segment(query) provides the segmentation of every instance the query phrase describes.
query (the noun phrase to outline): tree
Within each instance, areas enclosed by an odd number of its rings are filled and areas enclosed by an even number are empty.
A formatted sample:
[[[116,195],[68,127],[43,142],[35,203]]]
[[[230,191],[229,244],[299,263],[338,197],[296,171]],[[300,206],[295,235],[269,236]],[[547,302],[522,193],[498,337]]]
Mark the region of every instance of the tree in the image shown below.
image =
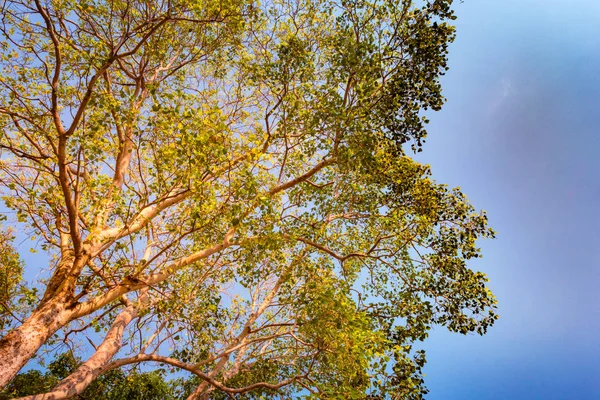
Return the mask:
[[[476,239],[493,236],[484,213],[475,211],[460,191],[432,181],[428,167],[412,160],[406,151],[420,151],[426,134],[423,110],[439,110],[443,102],[439,78],[445,72],[448,46],[454,37],[452,0],[407,1],[387,0],[274,1],[122,0],[8,0],[3,4],[0,87],[0,187],[17,231],[30,235],[48,258],[49,265],[26,265],[43,277],[32,286],[44,294],[38,297],[28,288],[32,306],[23,316],[2,314],[4,335],[0,342],[0,387],[6,385],[33,356],[66,345],[86,360],[57,384],[46,398],[61,399],[78,395],[102,375],[125,366],[158,363],[194,374],[192,399],[244,394],[251,397],[305,393],[315,398],[417,398],[426,391],[420,374],[425,354],[412,348],[436,324],[458,332],[484,332],[495,321],[495,299],[486,286],[486,275],[467,268],[466,261],[479,255]]]

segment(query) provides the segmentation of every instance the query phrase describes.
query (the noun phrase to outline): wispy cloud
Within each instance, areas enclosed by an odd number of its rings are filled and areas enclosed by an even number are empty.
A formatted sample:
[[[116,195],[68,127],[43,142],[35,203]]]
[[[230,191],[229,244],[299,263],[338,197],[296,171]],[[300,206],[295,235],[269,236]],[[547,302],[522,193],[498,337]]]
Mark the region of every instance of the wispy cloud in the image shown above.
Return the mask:
[[[497,85],[494,89],[491,97],[491,101],[488,108],[488,113],[493,114],[497,112],[502,106],[506,101],[516,94],[516,89],[512,79],[509,77],[502,77]]]

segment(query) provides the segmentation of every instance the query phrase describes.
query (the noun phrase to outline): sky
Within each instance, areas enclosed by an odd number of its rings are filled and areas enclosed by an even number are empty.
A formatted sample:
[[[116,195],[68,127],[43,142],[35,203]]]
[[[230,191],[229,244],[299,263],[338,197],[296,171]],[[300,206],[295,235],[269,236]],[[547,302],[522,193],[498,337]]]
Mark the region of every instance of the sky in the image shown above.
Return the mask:
[[[443,79],[444,94],[448,101],[444,109],[432,115],[428,139],[418,159],[429,164],[437,181],[461,188],[476,207],[487,211],[498,239],[480,242],[484,257],[469,265],[488,274],[491,288],[498,297],[500,318],[486,336],[452,334],[443,328],[436,328],[422,347],[427,350],[426,381],[430,400],[477,399],[600,399],[600,253],[600,56],[600,0],[467,0],[457,4],[457,38],[450,50],[450,70]]]

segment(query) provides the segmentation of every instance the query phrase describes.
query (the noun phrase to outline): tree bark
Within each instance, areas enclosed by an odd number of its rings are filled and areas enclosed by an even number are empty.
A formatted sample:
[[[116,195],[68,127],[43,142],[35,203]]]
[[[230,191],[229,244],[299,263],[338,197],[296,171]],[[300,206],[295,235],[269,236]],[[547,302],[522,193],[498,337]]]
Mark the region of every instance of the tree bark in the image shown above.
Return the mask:
[[[121,347],[122,336],[126,327],[137,315],[138,309],[133,305],[129,305],[116,317],[107,334],[105,339],[93,355],[70,375],[61,381],[51,392],[47,393],[23,397],[18,400],[58,400],[71,398],[81,393],[103,372],[105,367]]]
[[[53,334],[68,322],[71,311],[67,309],[64,302],[58,301],[49,301],[45,303],[38,309],[20,326],[8,333],[4,338],[0,339],[0,388],[5,387],[8,383],[30,359],[34,356],[37,351],[48,339]]]

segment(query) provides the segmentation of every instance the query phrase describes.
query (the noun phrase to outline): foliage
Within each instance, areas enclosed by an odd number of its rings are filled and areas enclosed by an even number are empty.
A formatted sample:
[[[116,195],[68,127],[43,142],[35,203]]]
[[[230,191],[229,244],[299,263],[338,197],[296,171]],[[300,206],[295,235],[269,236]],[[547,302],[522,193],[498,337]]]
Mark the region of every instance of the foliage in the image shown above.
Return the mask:
[[[0,342],[0,368],[13,365],[3,349],[18,344],[17,335],[48,321],[39,343],[20,344],[22,357],[29,358],[43,345],[67,346],[92,356],[77,368],[54,365],[35,390],[68,390],[71,380],[82,381],[85,374],[93,378],[85,393],[151,398],[150,392],[170,396],[159,373],[124,374],[120,367],[147,363],[190,372],[195,377],[179,386],[179,395],[259,398],[307,393],[310,398],[420,398],[426,391],[421,372],[426,356],[415,347],[435,324],[456,332],[484,334],[495,321],[495,301],[484,274],[467,268],[468,260],[481,256],[476,240],[493,236],[484,212],[478,212],[460,191],[435,182],[428,166],[417,163],[406,152],[421,151],[426,135],[424,110],[439,110],[444,101],[439,80],[447,69],[447,51],[454,37],[452,0],[336,0],[234,1],[54,0],[30,2],[10,0],[4,4],[0,46],[0,190],[17,228],[39,239],[39,248],[51,259],[47,277],[36,284],[45,292],[41,300],[29,295],[34,309],[23,322],[0,315],[12,332]],[[8,250],[4,282],[6,297],[14,300],[22,266],[15,253]]]
[[[55,377],[44,374],[38,370],[31,370],[17,375],[1,393],[0,391],[0,399],[5,400],[9,400],[18,397],[32,395],[40,393],[44,393],[50,391],[58,382]]]
[[[9,228],[4,230],[0,231],[0,333],[4,332],[12,323],[17,321],[29,312],[37,299],[36,296],[36,289],[31,289],[27,287],[23,281],[23,261],[13,245],[14,238],[12,229]]]

